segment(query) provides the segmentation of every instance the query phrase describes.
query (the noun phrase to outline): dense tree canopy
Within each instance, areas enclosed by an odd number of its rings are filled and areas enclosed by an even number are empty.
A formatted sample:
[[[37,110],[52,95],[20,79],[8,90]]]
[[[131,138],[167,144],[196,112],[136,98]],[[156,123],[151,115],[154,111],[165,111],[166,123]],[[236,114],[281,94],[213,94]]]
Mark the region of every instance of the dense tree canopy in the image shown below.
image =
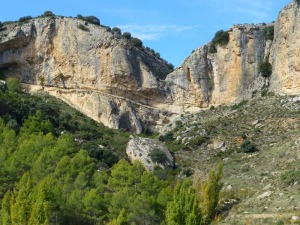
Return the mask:
[[[118,156],[112,160],[112,151],[116,151],[123,140],[119,133],[108,129],[100,128],[82,118],[79,120],[56,103],[48,101],[55,105],[55,109],[33,96],[29,96],[20,92],[12,92],[11,87],[0,93],[0,208],[0,225],[26,224],[30,225],[43,224],[81,224],[118,224],[144,224],[148,225],[167,224],[204,224],[202,218],[212,218],[216,213],[220,188],[220,173],[211,173],[205,186],[203,196],[211,196],[201,203],[200,195],[188,180],[176,184],[175,180],[167,177],[161,177],[152,172],[146,171],[141,163],[137,162],[130,163],[123,158],[117,162]],[[79,144],[77,137],[81,137],[85,144]],[[92,130],[92,134],[79,132],[86,132]],[[113,142],[111,138],[121,139]],[[207,219],[204,223],[208,223],[211,219]],[[72,119],[76,126],[71,124]],[[104,150],[98,146],[103,145]],[[55,110],[59,110],[59,116]],[[199,189],[201,194],[203,189]],[[109,145],[113,143],[114,147]]]

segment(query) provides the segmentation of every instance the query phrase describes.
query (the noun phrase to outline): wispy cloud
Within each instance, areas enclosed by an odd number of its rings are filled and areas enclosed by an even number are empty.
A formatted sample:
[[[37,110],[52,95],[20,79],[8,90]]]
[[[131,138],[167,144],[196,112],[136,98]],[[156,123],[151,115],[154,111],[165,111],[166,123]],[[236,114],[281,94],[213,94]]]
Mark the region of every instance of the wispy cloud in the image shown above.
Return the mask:
[[[218,5],[217,9],[220,11],[227,13],[235,13],[249,17],[251,17],[254,21],[255,22],[262,22],[267,19],[271,18],[273,16],[271,10],[274,4],[274,0],[250,0],[252,1],[246,0],[212,0],[210,4],[217,5]],[[200,2],[203,0],[194,0]]]
[[[117,27],[121,28],[123,32],[126,31],[130,32],[133,36],[137,37],[143,40],[158,40],[162,37],[170,34],[176,35],[186,31],[194,29],[194,27],[190,26],[169,25],[157,24],[140,25],[132,24],[129,24],[125,25],[118,25]]]

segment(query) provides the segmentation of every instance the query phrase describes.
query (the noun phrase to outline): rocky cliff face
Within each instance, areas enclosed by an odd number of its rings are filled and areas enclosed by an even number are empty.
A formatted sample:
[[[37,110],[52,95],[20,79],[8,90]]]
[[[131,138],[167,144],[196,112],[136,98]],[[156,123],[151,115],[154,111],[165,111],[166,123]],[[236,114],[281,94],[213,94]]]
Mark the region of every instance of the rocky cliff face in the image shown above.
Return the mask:
[[[296,3],[291,3],[280,12],[278,19],[275,24],[245,25],[236,25],[229,30],[229,41],[227,45],[217,47],[217,53],[209,53],[209,49],[210,43],[198,49],[189,57],[184,62],[177,70],[167,76],[166,81],[167,85],[166,89],[170,100],[176,104],[190,106],[207,107],[211,105],[229,104],[252,96],[252,94],[264,88],[268,88],[276,93],[285,94],[300,94],[300,63],[299,59],[300,53],[300,35],[299,22],[300,18],[299,7]],[[273,66],[273,73],[270,80],[262,78],[258,72],[258,64],[264,60],[268,60]],[[266,30],[268,26],[275,26],[274,40],[266,40]]]
[[[0,32],[0,68],[8,76],[18,76],[30,91],[43,91],[62,99],[94,119],[112,128],[123,129],[138,133],[158,130],[167,123],[173,116],[193,107],[205,108],[211,105],[231,104],[250,97],[264,88],[279,94],[300,94],[300,47],[299,6],[295,3],[291,3],[282,10],[275,24],[243,25],[235,25],[229,31],[229,42],[225,45],[217,47],[217,53],[209,53],[210,43],[197,49],[185,60],[181,66],[171,73],[164,61],[156,58],[147,50],[136,48],[116,34],[108,32],[106,28],[90,24],[84,25],[83,21],[70,18],[40,18],[32,20],[23,25],[15,24],[8,25],[6,30]],[[258,72],[259,63],[264,60],[269,61],[273,67],[273,73],[270,78],[263,78]],[[266,40],[266,29],[270,26],[275,26],[274,40]],[[86,26],[84,31],[79,26]]]
[[[283,94],[295,95],[300,93],[300,26],[300,8],[297,3],[291,3],[284,8],[279,14],[278,18],[275,24],[275,34],[272,51],[271,53],[273,57],[272,63],[273,65],[273,72],[271,82],[271,87],[276,93]]]
[[[198,49],[189,57],[185,61],[176,71],[168,75],[167,79],[170,96],[176,103],[202,107],[207,107],[211,104],[215,105],[232,103],[244,97],[248,97],[255,88],[259,88],[263,82],[258,73],[258,64],[270,50],[268,41],[265,40],[265,33],[266,25],[235,25],[229,32],[229,43],[224,46],[217,46],[217,53],[209,53],[209,44]]]
[[[164,121],[168,117],[156,109],[150,111],[147,105],[154,101],[161,101],[157,89],[159,79],[163,79],[170,71],[164,61],[155,57],[145,50],[134,47],[119,35],[109,32],[106,28],[90,24],[84,25],[84,21],[70,18],[54,18],[38,18],[21,25],[15,23],[7,26],[5,30],[0,32],[0,67],[4,72],[6,76],[18,76],[23,83],[34,85],[43,84],[43,90],[62,99],[94,119],[113,128],[122,128],[139,133],[157,125],[160,121]],[[30,90],[37,90],[37,87],[30,86]],[[80,29],[79,26],[85,26],[85,30]],[[144,120],[145,115],[150,116]]]

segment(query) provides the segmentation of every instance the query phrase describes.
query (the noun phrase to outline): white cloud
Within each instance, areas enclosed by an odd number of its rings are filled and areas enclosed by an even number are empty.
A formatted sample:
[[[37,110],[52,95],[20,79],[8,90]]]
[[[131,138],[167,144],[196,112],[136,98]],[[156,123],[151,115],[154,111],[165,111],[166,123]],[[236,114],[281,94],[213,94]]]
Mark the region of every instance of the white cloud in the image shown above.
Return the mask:
[[[121,28],[121,29],[124,33],[125,31],[129,32],[133,35],[132,36],[140,38],[142,40],[157,40],[166,35],[172,34],[175,35],[181,33],[185,31],[194,29],[194,27],[190,26],[169,25],[157,24],[140,25],[132,24],[128,24],[126,25],[118,25],[117,27]]]

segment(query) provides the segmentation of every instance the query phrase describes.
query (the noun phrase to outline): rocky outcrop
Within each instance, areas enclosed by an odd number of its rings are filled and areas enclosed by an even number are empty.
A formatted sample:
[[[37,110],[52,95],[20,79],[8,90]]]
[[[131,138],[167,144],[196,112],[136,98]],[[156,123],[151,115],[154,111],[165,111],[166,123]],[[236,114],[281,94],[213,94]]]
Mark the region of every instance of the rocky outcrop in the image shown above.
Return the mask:
[[[156,58],[148,49],[134,47],[119,35],[108,31],[105,27],[87,24],[78,19],[57,17],[53,18],[38,18],[21,25],[15,23],[7,26],[5,30],[0,31],[0,67],[7,76],[18,76],[22,82],[27,84],[28,89],[43,91],[62,99],[94,119],[112,128],[123,129],[137,133],[158,130],[172,119],[176,115],[195,108],[206,108],[213,105],[231,104],[251,97],[256,93],[267,89],[276,93],[295,95],[300,94],[300,40],[300,13],[299,5],[295,3],[290,3],[280,13],[274,24],[244,25],[236,25],[229,29],[229,42],[224,45],[218,45],[216,53],[209,53],[210,43],[198,48],[185,60],[181,66],[171,73],[164,61]],[[258,73],[258,68],[261,61],[268,61],[272,64],[273,72],[270,78],[264,78]],[[266,29],[273,25],[275,29],[273,40],[266,40]],[[39,86],[33,87],[42,83],[43,89]]]
[[[271,41],[266,41],[265,36],[265,30],[268,25],[237,25],[229,30],[229,43],[223,46],[218,44],[216,53],[209,53],[209,44],[198,49],[189,57],[185,61],[177,70],[167,76],[166,81],[168,85],[169,96],[175,103],[201,107],[207,107],[210,105],[216,105],[232,103],[241,99],[250,97],[253,91],[261,88],[265,81],[258,75],[258,63],[264,59],[270,50]]]
[[[298,3],[291,3],[284,8],[280,13],[278,19],[275,24],[243,25],[235,25],[229,31],[229,43],[223,46],[217,46],[217,53],[209,53],[209,49],[210,43],[196,50],[184,61],[182,65],[166,77],[166,90],[168,94],[168,99],[175,104],[188,106],[196,106],[204,108],[213,105],[230,104],[252,96],[254,92],[259,92],[263,88],[267,88],[278,94],[300,94],[300,63],[299,59],[300,53],[300,28],[299,30],[300,12]],[[258,72],[259,63],[264,60],[269,61],[273,66],[273,73],[270,80],[262,77]],[[274,40],[266,40],[266,30],[268,26],[275,26]]]
[[[158,114],[153,121],[149,113],[149,105],[152,101],[159,102],[161,98],[157,91],[159,79],[163,79],[170,71],[165,61],[157,58],[144,48],[137,48],[131,45],[129,41],[114,33],[110,32],[104,27],[89,24],[77,19],[57,17],[53,18],[39,18],[31,20],[24,24],[20,25],[16,23],[7,26],[5,30],[0,32],[0,67],[4,72],[6,76],[17,76],[24,83],[34,85],[41,84],[46,87],[43,90],[64,100],[96,120],[103,123],[112,128],[120,128],[137,133],[146,132],[148,128],[157,123],[160,110],[153,110],[151,114]],[[145,113],[148,113],[149,117],[144,121]],[[53,92],[53,88],[60,89]],[[80,29],[83,25],[86,29]]]
[[[155,139],[145,138],[135,136],[131,136],[126,149],[126,152],[129,158],[133,161],[137,160],[141,162],[147,170],[152,171],[154,170],[156,165],[157,166],[163,168],[173,168],[174,166],[174,159],[165,145],[161,142]],[[157,159],[154,162],[153,159]]]
[[[296,95],[300,93],[300,26],[300,8],[298,4],[294,2],[288,5],[282,9],[275,24],[275,34],[272,51],[273,61],[272,59],[273,68],[273,72],[271,82],[271,86],[272,90],[276,93],[283,94]]]

